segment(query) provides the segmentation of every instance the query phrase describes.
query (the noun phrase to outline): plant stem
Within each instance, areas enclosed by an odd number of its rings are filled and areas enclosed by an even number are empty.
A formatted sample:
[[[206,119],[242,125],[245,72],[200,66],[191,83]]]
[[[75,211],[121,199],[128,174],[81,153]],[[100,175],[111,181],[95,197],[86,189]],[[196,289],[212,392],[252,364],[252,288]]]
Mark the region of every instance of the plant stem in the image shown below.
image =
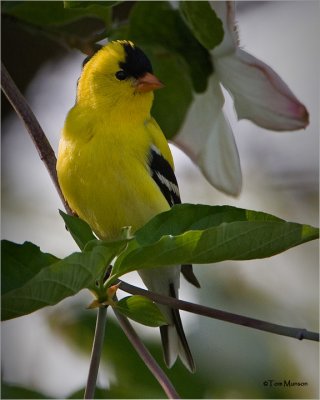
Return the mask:
[[[315,332],[311,332],[302,328],[296,328],[284,326],[244,316],[239,315],[204,306],[162,295],[139,288],[122,281],[121,280],[119,288],[131,294],[139,294],[147,297],[158,303],[190,312],[204,316],[256,329],[284,336],[292,337],[300,340],[305,339],[315,341],[319,341],[319,333]]]
[[[107,307],[99,307],[98,310],[94,338],[91,356],[89,371],[88,376],[87,383],[84,396],[85,399],[93,399],[95,392],[97,378],[100,362],[102,350],[105,334],[106,321],[107,313]]]
[[[173,386],[169,379],[154,359],[148,350],[141,341],[128,319],[121,314],[115,309],[113,310],[123,330],[131,343],[139,355],[161,386],[169,399],[180,399],[180,397]]]
[[[12,79],[3,63],[1,64],[1,85],[3,91],[17,114],[24,123],[31,138],[39,154],[40,158],[44,163],[65,208],[71,216],[72,212],[62,194],[58,181],[56,169],[56,159],[55,154],[47,138],[35,116],[29,106],[26,100],[17,87]]]

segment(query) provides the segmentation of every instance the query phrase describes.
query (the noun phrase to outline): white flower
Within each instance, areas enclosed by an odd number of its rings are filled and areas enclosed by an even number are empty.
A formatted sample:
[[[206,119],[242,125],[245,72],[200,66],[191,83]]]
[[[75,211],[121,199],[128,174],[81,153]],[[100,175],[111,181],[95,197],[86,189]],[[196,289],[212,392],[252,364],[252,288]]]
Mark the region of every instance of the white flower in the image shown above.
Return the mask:
[[[239,48],[239,42],[235,22],[235,13],[234,2],[217,1],[210,3],[217,15],[222,21],[224,29],[224,37],[222,43],[211,51],[214,73],[209,79],[208,87],[205,93],[195,94],[194,99],[181,129],[174,141],[198,165],[209,182],[218,189],[232,195],[237,195],[241,192],[242,178],[239,156],[231,128],[222,110],[224,99],[221,89],[220,83],[228,90],[234,101],[234,106],[239,119],[248,119],[264,128],[277,131],[302,129],[308,125],[308,112],[278,75],[266,64]]]

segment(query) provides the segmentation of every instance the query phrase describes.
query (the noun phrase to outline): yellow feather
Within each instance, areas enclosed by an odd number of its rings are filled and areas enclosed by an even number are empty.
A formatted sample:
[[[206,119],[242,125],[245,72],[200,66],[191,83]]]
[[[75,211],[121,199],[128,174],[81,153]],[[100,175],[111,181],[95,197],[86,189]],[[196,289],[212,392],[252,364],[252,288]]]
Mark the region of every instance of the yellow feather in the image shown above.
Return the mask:
[[[59,147],[57,169],[60,184],[64,195],[72,210],[89,223],[92,228],[100,238],[107,239],[118,237],[123,226],[131,225],[134,231],[156,214],[170,207],[150,175],[147,166],[147,159],[151,145],[155,144],[173,167],[172,156],[166,140],[160,128],[150,114],[153,97],[153,92],[135,93],[131,81],[118,81],[115,77],[115,72],[119,70],[119,62],[125,59],[122,42],[113,42],[97,53],[85,66],[78,84],[77,103],[69,112],[63,129]]]
[[[169,209],[169,204],[151,175],[149,165],[150,149],[155,146],[174,169],[172,156],[167,142],[159,126],[150,114],[153,99],[152,84],[159,83],[149,72],[148,60],[145,60],[147,66],[140,81],[135,69],[141,61],[141,53],[135,52],[138,58],[133,65],[126,58],[134,46],[131,42],[119,41],[112,42],[103,48],[85,65],[78,84],[76,105],[71,109],[66,119],[59,146],[57,166],[58,179],[63,193],[72,210],[88,223],[100,239],[115,239],[120,236],[122,227],[130,225],[134,231],[143,225],[156,214]],[[174,363],[178,355],[190,371],[194,371],[194,363],[181,324],[179,315],[166,307],[162,307],[168,318],[169,326],[162,327],[162,338],[166,363],[169,367]],[[141,277],[148,288],[166,295],[172,295],[172,290],[178,295],[180,266],[169,266],[161,269],[156,268],[139,271]],[[122,67],[125,62],[133,72],[122,79],[116,74]],[[139,85],[150,84],[149,90],[138,90]],[[146,72],[153,83],[144,81]]]

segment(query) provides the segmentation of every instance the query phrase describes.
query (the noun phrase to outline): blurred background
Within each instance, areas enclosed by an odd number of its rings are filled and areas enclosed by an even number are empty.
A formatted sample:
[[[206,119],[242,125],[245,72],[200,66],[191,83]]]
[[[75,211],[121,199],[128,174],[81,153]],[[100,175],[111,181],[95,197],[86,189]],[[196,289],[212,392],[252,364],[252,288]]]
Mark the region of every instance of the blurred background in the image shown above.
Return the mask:
[[[241,159],[244,183],[241,195],[235,199],[222,194],[209,185],[198,170],[184,154],[172,146],[183,201],[192,203],[223,204],[264,211],[294,222],[318,225],[319,131],[319,3],[315,1],[250,2],[238,2],[237,13],[241,47],[271,66],[284,80],[310,113],[310,125],[303,131],[277,133],[264,130],[247,121],[237,121],[228,94],[225,107],[234,131]],[[197,367],[197,373],[191,376],[178,362],[168,373],[181,397],[189,398],[319,398],[319,352],[317,343],[278,336],[182,312],[183,321]],[[86,291],[55,306],[2,324],[2,379],[6,384],[2,398],[53,397],[81,397],[80,390],[85,386],[95,321],[95,311],[85,309],[91,300],[90,294]],[[318,312],[319,302],[318,243],[311,242],[268,259],[240,262],[227,262],[193,267],[203,288],[197,290],[182,280],[180,297],[194,302],[276,323],[315,331],[319,329]],[[30,241],[40,246],[41,250],[63,257],[78,249],[68,234],[57,211],[62,206],[48,175],[23,125],[2,97],[2,238],[19,243]],[[78,51],[65,49],[41,35],[28,32],[4,18],[2,25],[2,58],[7,68],[27,99],[55,150],[58,145],[60,131],[67,113],[74,103],[76,86],[84,56]],[[127,341],[110,311],[107,325],[103,363],[99,376],[100,396],[124,398],[162,398],[163,393]],[[134,325],[159,363],[163,365],[158,330]],[[306,385],[290,387],[263,385],[269,380],[279,383],[289,379]],[[143,285],[135,273],[124,277],[130,283]],[[23,387],[35,392],[23,391]]]

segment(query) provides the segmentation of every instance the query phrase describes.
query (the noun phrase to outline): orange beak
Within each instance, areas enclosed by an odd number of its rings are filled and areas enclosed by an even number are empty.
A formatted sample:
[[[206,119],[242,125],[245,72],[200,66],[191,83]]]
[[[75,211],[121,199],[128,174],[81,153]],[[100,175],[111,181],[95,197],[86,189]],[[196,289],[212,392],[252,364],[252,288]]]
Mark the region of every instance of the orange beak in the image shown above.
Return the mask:
[[[162,82],[154,75],[150,73],[147,72],[146,74],[141,77],[137,79],[136,85],[136,91],[139,92],[143,93],[151,91],[157,89],[161,88],[164,86]]]

